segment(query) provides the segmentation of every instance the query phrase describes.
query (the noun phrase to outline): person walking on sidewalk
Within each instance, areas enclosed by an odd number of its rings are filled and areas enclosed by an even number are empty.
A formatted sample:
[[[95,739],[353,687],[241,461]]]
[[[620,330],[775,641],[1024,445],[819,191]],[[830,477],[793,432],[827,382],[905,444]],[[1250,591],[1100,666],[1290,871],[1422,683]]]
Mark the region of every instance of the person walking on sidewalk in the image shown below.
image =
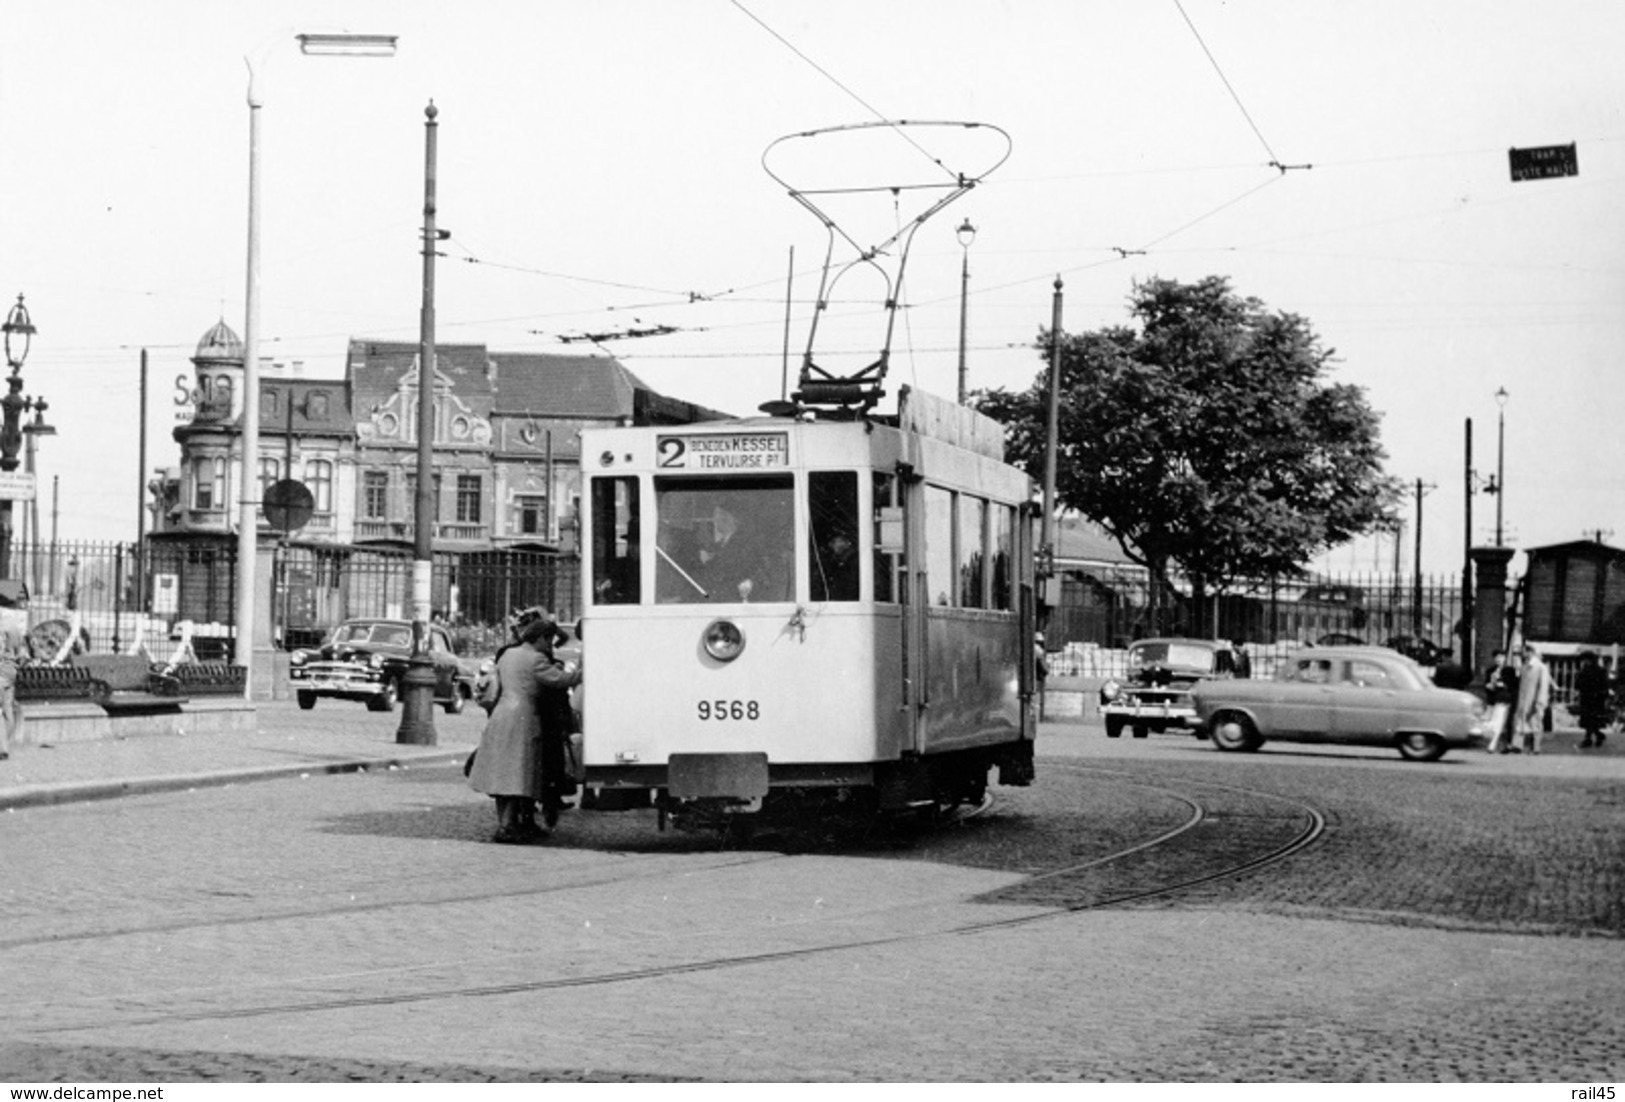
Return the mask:
[[[1586,650],[1582,655],[1582,663],[1575,680],[1575,687],[1580,723],[1584,733],[1581,748],[1601,746],[1606,737],[1602,730],[1609,722],[1608,707],[1610,691],[1610,678],[1594,651]]]
[[[470,787],[495,799],[498,827],[492,841],[519,845],[536,840],[542,835],[534,822],[535,802],[541,794],[541,715],[546,689],[568,689],[581,679],[579,671],[568,671],[552,657],[550,642],[555,625],[551,618],[537,618],[522,629],[520,644],[503,652],[494,671],[499,694],[490,715],[469,772]]]
[[[1535,647],[1527,645],[1523,648],[1523,666],[1520,676],[1515,716],[1515,729],[1522,737],[1525,750],[1531,754],[1539,754],[1546,710],[1551,705],[1553,684],[1551,674]]]
[[[27,643],[19,629],[11,622],[0,623],[0,760],[8,760],[11,747],[20,734],[22,722],[22,710],[16,698],[16,683],[20,665],[28,655]]]

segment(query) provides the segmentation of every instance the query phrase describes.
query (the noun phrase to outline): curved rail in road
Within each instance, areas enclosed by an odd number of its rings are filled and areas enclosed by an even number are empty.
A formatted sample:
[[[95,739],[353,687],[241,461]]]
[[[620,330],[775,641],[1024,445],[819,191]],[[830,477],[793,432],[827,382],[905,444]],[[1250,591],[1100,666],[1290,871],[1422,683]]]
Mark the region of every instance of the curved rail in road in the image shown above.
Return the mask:
[[[1037,913],[960,924],[943,929],[858,938],[817,945],[711,957],[706,959],[573,976],[558,976],[510,982],[293,1000],[251,1006],[190,1011],[185,1009],[114,1020],[122,1026],[182,1021],[223,1020],[592,987],[769,963],[1004,929],[1057,920],[1079,912],[1167,896],[1198,886],[1258,871],[1302,853],[1324,834],[1326,823],[1323,814],[1308,804],[1279,795],[1206,781],[1149,782],[1122,771],[1061,763],[1056,769],[1105,777],[1175,799],[1191,808],[1185,820],[1155,837],[1085,862],[1040,873],[989,897],[1000,902],[1034,902],[1047,908]],[[1044,904],[1042,894],[1079,877],[1092,878],[1084,887],[1070,886],[1065,902]],[[51,1027],[50,1034],[105,1028],[105,1020]]]

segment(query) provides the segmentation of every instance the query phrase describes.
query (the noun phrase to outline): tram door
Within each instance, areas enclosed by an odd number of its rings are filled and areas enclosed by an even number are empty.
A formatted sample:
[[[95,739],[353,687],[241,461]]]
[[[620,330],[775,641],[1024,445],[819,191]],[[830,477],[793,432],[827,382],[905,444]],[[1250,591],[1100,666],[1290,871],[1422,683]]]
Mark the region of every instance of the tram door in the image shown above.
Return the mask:
[[[928,627],[925,616],[930,605],[925,554],[925,482],[917,476],[905,475],[897,480],[897,492],[902,508],[903,553],[899,584],[904,617],[903,636],[904,643],[902,708],[904,715],[901,748],[904,752],[919,752],[924,744],[925,712],[929,705]]]

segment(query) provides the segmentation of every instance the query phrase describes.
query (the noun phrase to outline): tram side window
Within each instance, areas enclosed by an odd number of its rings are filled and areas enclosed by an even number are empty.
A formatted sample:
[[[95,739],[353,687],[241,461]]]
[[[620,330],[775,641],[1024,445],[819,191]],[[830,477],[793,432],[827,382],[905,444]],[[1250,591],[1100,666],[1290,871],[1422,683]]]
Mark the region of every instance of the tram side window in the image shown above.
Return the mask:
[[[992,596],[991,607],[998,610],[1009,611],[1015,609],[1012,574],[1016,516],[1015,506],[995,504],[992,508]]]
[[[925,561],[929,604],[940,606],[950,606],[957,591],[953,543],[954,531],[954,494],[947,489],[927,484],[924,494],[925,516]]]
[[[961,494],[959,498],[958,518],[959,536],[957,547],[959,576],[959,608],[981,608],[987,606],[984,595],[985,565],[984,542],[986,530],[987,502],[983,499]]]
[[[897,481],[895,475],[876,472],[873,482],[873,507],[876,519],[875,529],[874,572],[874,599],[878,602],[893,603],[897,601],[897,589],[896,578],[903,559],[899,553],[882,550],[881,525],[882,510],[900,506],[900,502],[895,495]]]
[[[860,595],[857,473],[850,471],[813,471],[808,477],[809,534],[808,565],[810,599],[815,602],[858,600]]]
[[[599,477],[591,480],[590,501],[592,528],[591,582],[594,602],[600,604],[637,604],[641,599],[639,560],[639,508],[637,479],[630,477]]]

